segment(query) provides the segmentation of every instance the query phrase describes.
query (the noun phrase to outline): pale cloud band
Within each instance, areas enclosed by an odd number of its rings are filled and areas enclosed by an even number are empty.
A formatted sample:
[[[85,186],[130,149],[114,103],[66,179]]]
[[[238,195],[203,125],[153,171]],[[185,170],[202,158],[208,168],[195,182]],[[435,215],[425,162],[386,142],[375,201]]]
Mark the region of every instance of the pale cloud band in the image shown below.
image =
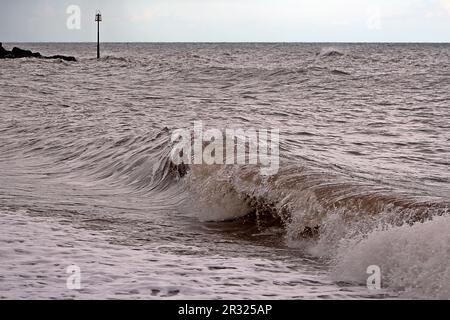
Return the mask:
[[[450,42],[450,0],[311,0],[138,0],[130,1],[108,0],[62,0],[16,0],[1,4],[0,19],[0,41],[95,41],[93,18],[96,8],[101,9],[104,15],[103,36],[104,41],[133,42],[210,41],[214,42],[231,41],[316,42],[353,41],[374,42]],[[70,30],[66,29],[67,9],[70,5],[78,5],[82,11],[81,23],[83,27]],[[19,15],[22,19],[21,23],[16,23]]]

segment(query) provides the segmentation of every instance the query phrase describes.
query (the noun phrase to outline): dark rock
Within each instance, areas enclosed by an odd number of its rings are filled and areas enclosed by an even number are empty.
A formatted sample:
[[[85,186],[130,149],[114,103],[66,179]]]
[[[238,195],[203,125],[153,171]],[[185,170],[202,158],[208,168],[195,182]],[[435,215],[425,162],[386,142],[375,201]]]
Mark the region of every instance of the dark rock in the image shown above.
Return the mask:
[[[33,58],[54,59],[61,59],[66,61],[75,62],[77,61],[75,57],[69,56],[58,55],[50,56],[49,57],[43,56],[38,52],[33,52],[29,50],[25,50],[15,47],[14,47],[12,51],[9,51],[3,48],[2,43],[0,43],[0,59],[11,58],[9,59],[24,58]]]
[[[22,58],[33,57],[37,58],[41,57],[41,54],[39,52],[33,53],[33,52],[29,50],[25,50],[15,47],[12,50],[12,55],[16,58]]]
[[[3,47],[2,43],[0,41],[0,54],[4,52],[5,51],[6,51]]]
[[[1,41],[0,44],[0,59],[2,59],[6,57],[10,52],[3,48]]]

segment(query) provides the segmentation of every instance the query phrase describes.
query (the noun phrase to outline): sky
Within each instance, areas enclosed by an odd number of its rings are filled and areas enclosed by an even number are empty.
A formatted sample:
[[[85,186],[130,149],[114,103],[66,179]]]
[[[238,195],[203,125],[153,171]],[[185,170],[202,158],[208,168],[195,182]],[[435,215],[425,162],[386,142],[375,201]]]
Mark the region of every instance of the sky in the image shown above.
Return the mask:
[[[94,19],[96,8],[102,11],[101,36],[103,42],[450,42],[450,0],[129,0],[0,0],[0,42],[85,42],[96,41],[96,25]]]

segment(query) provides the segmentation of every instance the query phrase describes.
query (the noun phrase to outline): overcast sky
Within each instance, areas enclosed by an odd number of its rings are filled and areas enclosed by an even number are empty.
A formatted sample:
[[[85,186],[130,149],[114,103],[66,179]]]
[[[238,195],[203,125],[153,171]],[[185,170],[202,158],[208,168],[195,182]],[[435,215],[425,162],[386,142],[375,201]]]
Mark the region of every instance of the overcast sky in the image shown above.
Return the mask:
[[[193,0],[57,0],[0,0],[0,42],[49,42],[96,41],[96,27],[93,17],[97,8],[103,12],[102,33],[102,40],[110,42],[230,42],[260,42],[360,42],[450,42],[450,0]],[[76,28],[76,17],[66,11],[72,5],[78,6],[81,12],[80,29]]]

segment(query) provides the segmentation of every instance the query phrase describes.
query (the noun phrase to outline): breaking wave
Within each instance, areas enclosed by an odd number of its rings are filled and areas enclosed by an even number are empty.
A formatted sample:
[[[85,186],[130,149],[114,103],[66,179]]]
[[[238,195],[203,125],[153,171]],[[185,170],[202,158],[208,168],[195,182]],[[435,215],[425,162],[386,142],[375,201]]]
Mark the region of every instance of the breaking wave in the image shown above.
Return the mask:
[[[277,175],[270,177],[261,177],[258,168],[247,166],[191,166],[183,182],[189,195],[186,201],[188,208],[203,221],[221,221],[234,220],[246,226],[249,222],[255,224],[261,233],[265,230],[281,229],[285,241],[289,246],[301,249],[329,263],[334,277],[338,281],[364,285],[367,278],[366,270],[371,264],[381,267],[384,286],[406,297],[450,298],[449,283],[450,270],[448,264],[450,260],[449,239],[450,217],[448,213],[449,203],[421,199],[417,197],[394,193],[383,186],[367,185],[344,179],[335,173],[316,170],[303,166],[285,164]]]
[[[447,203],[438,200],[394,192],[391,188],[372,182],[347,177],[343,174],[321,166],[282,160],[279,172],[272,176],[261,176],[258,166],[174,165],[170,159],[172,145],[168,128],[155,133],[129,134],[120,138],[83,140],[75,140],[62,146],[58,139],[43,135],[38,139],[23,140],[11,145],[2,147],[2,160],[14,155],[14,150],[21,149],[24,157],[35,157],[39,154],[58,159],[49,163],[55,172],[68,168],[73,176],[84,176],[94,181],[146,196],[156,192],[162,194],[176,187],[181,200],[180,209],[194,215],[202,221],[233,221],[243,225],[253,224],[262,232],[271,228],[277,229],[276,235],[281,236],[287,245],[298,248],[330,263],[338,281],[364,283],[366,266],[375,264],[382,268],[384,284],[409,296],[445,298],[450,298],[448,264],[450,253],[448,249],[450,221]],[[12,124],[3,131],[13,133],[18,129]],[[33,130],[25,133],[22,129],[22,134],[34,134]]]

